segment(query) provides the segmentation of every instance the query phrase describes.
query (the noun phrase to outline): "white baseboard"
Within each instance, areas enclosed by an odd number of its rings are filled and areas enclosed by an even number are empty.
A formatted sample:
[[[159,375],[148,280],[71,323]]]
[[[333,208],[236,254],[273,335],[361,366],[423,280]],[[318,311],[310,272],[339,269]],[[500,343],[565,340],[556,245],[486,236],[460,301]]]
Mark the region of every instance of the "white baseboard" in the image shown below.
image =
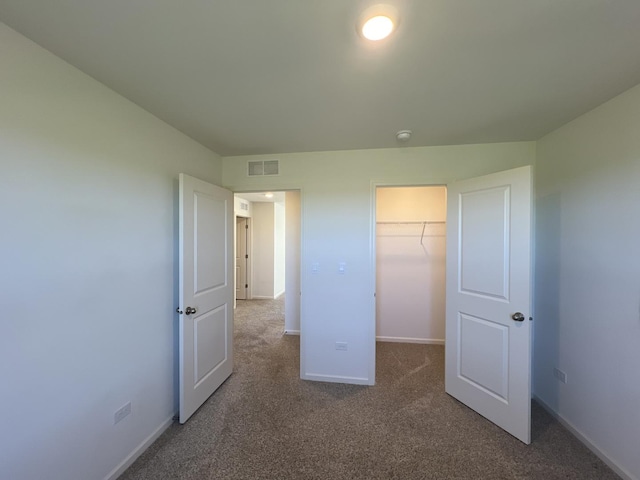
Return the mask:
[[[300,330],[289,330],[285,329],[284,332],[287,335],[300,335]]]
[[[533,396],[534,400],[540,404],[546,411],[568,430],[579,440],[606,464],[618,475],[625,480],[639,480],[638,478],[619,465],[606,453],[597,446],[584,434],[576,427],[555,411],[546,403],[535,394]]]
[[[427,344],[444,345],[445,341],[444,339],[415,338],[411,337],[398,337],[380,336],[376,336],[376,341],[385,342],[411,343],[423,344]]]
[[[273,296],[256,295],[252,295],[251,299],[265,299],[274,300],[279,298],[286,293],[283,291]]]
[[[127,468],[131,466],[140,455],[172,424],[175,414],[173,414],[167,419],[146,438],[117,466],[105,477],[105,480],[116,480]]]
[[[304,380],[327,382],[336,383],[354,384],[359,385],[374,385],[368,378],[360,377],[338,376],[327,375],[321,374],[307,373],[300,376]]]

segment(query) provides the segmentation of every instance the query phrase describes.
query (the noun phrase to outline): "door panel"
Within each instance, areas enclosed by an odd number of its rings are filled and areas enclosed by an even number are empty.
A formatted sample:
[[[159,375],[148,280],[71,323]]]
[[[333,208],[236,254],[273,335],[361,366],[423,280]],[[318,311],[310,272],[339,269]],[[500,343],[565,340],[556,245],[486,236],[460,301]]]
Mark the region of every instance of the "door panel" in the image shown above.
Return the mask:
[[[447,258],[446,367],[445,380],[447,392],[525,443],[530,443],[530,412],[531,326],[528,319],[531,314],[531,173],[530,166],[450,184],[448,189]],[[512,317],[517,312],[523,313],[526,321],[514,321]]]
[[[217,224],[216,219],[224,219],[226,215],[226,203],[224,199],[214,197],[198,192],[194,192],[194,207],[195,237],[193,267],[195,274],[195,295],[200,295],[216,288],[224,288],[227,275],[226,266],[228,252],[222,248],[211,248],[213,244],[218,246],[225,245],[225,236],[227,232]]]
[[[508,384],[507,372],[508,368],[508,331],[507,327],[488,320],[460,313],[458,329],[460,336],[460,345],[458,353],[459,371],[458,376],[479,388],[491,393],[504,400],[507,400]]]
[[[509,232],[509,187],[502,187],[465,193],[460,195],[460,222],[461,232],[460,241],[461,245],[460,280],[461,291],[505,299],[508,299],[509,271],[509,247],[507,243]]]
[[[233,194],[229,191],[180,173],[180,230],[179,241],[180,263],[180,329],[180,422],[184,423],[232,373],[233,364],[232,336],[233,332]]]
[[[225,339],[227,338],[226,306],[222,306],[210,312],[197,318],[194,323],[195,332],[194,335],[194,346],[196,353],[196,358],[194,376],[194,382],[198,384],[209,375],[215,372],[216,368],[222,364],[227,360],[228,356]]]

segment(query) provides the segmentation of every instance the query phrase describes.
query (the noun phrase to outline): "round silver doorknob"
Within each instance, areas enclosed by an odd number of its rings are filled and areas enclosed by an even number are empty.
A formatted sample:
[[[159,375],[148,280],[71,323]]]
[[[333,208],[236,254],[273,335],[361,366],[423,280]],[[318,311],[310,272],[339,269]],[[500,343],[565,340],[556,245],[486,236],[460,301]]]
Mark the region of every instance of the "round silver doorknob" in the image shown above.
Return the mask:
[[[188,307],[185,310],[186,315],[196,314],[195,313],[197,312],[196,308]]]
[[[515,321],[521,322],[524,321],[525,317],[521,312],[517,312],[512,315],[512,319]]]

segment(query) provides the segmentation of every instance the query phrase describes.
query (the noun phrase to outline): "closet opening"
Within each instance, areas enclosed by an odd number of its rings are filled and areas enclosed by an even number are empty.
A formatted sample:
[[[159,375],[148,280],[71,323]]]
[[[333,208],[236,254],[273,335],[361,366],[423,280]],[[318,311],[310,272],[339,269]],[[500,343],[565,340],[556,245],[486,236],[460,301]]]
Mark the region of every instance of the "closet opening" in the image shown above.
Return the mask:
[[[375,200],[376,240],[376,341],[430,344],[444,344],[445,334],[445,262],[446,240],[446,186],[386,186],[376,188]]]

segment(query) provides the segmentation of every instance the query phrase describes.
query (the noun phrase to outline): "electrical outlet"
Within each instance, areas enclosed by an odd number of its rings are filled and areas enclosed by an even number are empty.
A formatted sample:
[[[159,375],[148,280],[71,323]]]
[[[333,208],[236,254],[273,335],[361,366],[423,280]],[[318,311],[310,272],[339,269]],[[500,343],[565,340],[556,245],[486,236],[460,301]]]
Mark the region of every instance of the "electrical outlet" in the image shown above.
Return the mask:
[[[131,413],[131,402],[127,402],[124,406],[117,410],[114,414],[114,425],[118,423],[126,417]]]
[[[335,345],[335,349],[341,351],[347,351],[348,349],[348,343],[346,342],[336,342]]]
[[[554,368],[553,370],[553,374],[555,378],[564,384],[568,383],[567,382],[567,377],[566,373],[561,370],[557,369],[559,368]]]

